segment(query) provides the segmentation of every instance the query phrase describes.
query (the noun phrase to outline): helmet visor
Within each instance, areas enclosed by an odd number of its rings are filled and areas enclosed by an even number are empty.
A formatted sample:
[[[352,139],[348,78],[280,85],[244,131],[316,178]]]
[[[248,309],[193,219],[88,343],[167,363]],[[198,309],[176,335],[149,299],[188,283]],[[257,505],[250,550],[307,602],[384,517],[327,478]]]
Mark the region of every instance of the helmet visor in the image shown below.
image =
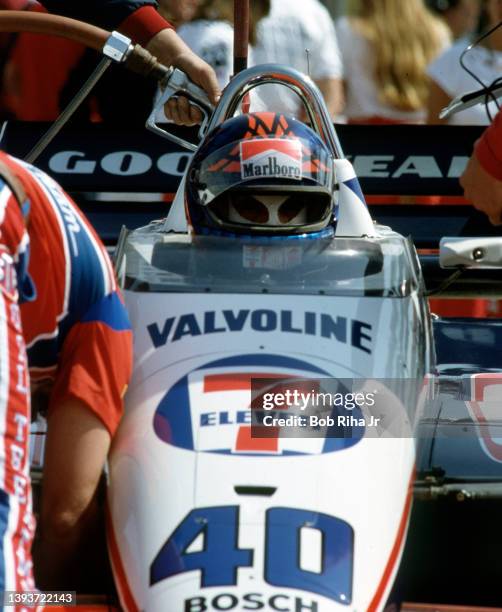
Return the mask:
[[[245,140],[222,147],[203,160],[196,176],[191,177],[197,190],[199,202],[203,205],[208,205],[225,192],[231,189],[243,190],[248,188],[254,191],[261,190],[271,192],[301,191],[306,187],[314,187],[318,191],[332,196],[334,187],[334,167],[332,158],[326,148],[320,144],[297,138],[262,138]]]
[[[266,233],[270,232],[299,233],[320,229],[328,223],[331,217],[332,209],[332,197],[326,193],[312,188],[306,190],[290,191],[278,195],[277,192],[265,193],[263,188],[258,191],[244,190],[231,190],[226,192],[212,202],[207,209],[213,220],[220,227],[239,232]]]

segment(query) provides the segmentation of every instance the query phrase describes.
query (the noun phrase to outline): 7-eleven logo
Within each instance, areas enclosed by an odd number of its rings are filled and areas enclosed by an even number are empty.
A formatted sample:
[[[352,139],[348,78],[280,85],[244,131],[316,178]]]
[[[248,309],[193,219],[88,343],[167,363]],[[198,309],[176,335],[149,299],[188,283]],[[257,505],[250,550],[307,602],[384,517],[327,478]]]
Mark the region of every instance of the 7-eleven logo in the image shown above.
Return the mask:
[[[265,380],[266,392],[280,392],[287,385],[293,389],[305,384],[305,391],[313,391],[320,383],[318,376],[326,377],[326,373],[315,366],[294,358],[272,355],[238,355],[220,359],[188,372],[173,383],[159,402],[153,417],[153,426],[156,436],[168,445],[194,451],[227,454],[238,453],[255,454],[267,454],[272,456],[308,454],[316,455],[325,452],[325,439],[321,436],[305,437],[304,432],[291,431],[276,427],[280,423],[263,423],[253,411],[253,392],[256,400],[256,380]],[[294,415],[302,409],[296,405],[288,406],[283,404],[266,414],[275,413],[277,417]],[[260,423],[267,432],[260,435]]]
[[[211,393],[226,394],[230,392],[241,392],[245,394],[248,400],[246,408],[249,412],[251,408],[249,400],[251,397],[251,380],[257,378],[274,378],[283,379],[285,375],[275,375],[260,373],[242,372],[244,373],[230,373],[206,375],[204,378],[204,393]],[[251,425],[246,424],[238,425],[237,433],[233,452],[279,453],[279,427],[265,428],[264,437],[253,437]]]
[[[199,451],[210,450],[214,451],[228,449],[235,453],[256,453],[279,454],[286,450],[297,452],[319,452],[320,440],[310,440],[281,437],[281,427],[251,424],[251,410],[256,408],[261,409],[260,396],[266,393],[282,394],[286,389],[317,390],[318,382],[296,376],[292,377],[285,374],[262,373],[254,371],[210,374],[204,374],[201,388],[196,402],[192,396],[191,402],[192,408],[197,404],[199,416],[199,436],[196,446]],[[282,416],[294,407],[282,404],[276,408]],[[256,389],[256,383],[252,389],[252,381],[266,382],[266,387]]]

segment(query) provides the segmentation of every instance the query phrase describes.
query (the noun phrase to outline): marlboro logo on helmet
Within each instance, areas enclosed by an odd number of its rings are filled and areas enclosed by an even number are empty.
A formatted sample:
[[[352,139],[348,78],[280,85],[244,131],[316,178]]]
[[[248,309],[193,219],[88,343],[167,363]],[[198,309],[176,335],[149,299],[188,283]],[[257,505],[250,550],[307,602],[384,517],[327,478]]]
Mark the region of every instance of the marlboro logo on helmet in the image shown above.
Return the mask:
[[[241,174],[242,179],[246,179],[262,177],[280,177],[299,181],[302,177],[302,149],[300,140],[268,139],[254,141],[240,142]]]

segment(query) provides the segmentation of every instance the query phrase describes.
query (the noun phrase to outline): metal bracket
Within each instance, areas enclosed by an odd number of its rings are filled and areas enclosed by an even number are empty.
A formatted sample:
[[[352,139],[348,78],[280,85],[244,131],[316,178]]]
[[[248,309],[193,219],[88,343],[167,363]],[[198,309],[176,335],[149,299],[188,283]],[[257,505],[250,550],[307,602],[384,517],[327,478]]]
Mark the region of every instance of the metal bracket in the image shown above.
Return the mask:
[[[103,55],[116,62],[121,63],[125,61],[133,48],[132,41],[122,34],[114,30],[107,40],[102,50]]]

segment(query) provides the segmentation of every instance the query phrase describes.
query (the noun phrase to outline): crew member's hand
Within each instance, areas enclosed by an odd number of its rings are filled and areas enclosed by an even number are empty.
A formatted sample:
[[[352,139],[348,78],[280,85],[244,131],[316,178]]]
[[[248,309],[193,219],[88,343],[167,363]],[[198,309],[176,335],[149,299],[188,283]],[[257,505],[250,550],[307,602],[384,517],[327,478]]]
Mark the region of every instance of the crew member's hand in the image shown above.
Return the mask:
[[[147,49],[163,63],[168,66],[174,66],[185,72],[195,83],[204,89],[212,103],[216,104],[221,94],[216,75],[212,67],[194,53],[172,29],[164,29],[154,36],[147,45]],[[190,126],[202,122],[202,115],[199,109],[190,104],[186,97],[179,97],[168,101],[164,108],[166,117],[177,124]]]
[[[473,205],[477,209],[485,213],[493,225],[502,225],[502,181],[498,180],[485,171],[474,154],[470,159],[466,168],[463,174],[460,178],[460,183],[464,190],[464,195]]]

